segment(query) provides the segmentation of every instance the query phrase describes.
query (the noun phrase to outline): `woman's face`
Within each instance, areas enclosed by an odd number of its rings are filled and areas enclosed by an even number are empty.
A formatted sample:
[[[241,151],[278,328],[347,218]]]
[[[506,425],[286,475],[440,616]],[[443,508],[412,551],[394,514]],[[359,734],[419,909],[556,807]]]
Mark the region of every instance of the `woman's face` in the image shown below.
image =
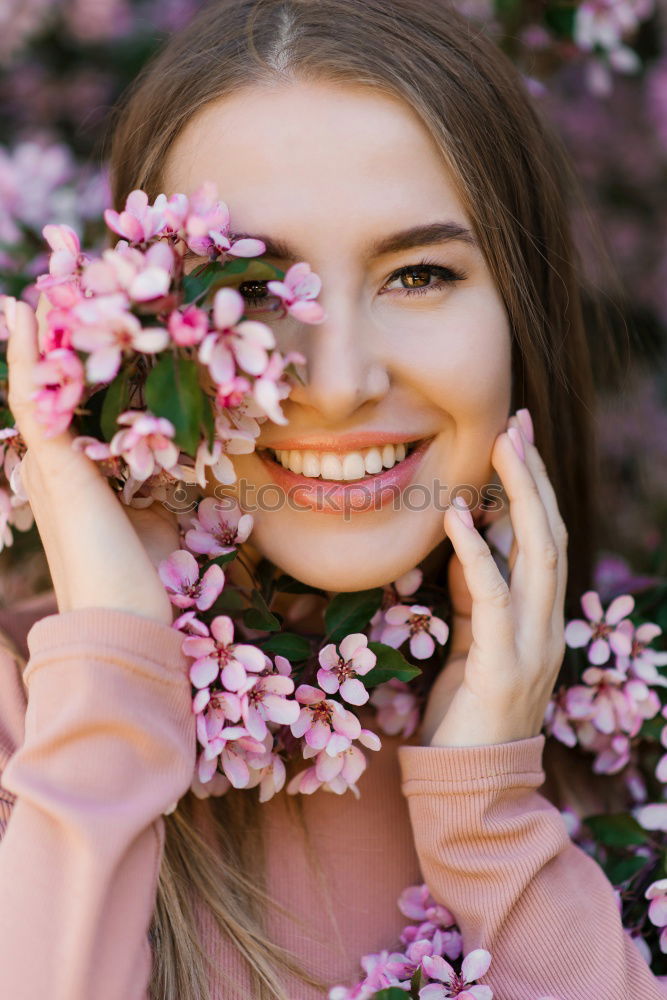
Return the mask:
[[[353,591],[386,584],[418,564],[443,540],[443,511],[458,488],[470,503],[471,490],[494,480],[489,457],[496,435],[506,427],[511,397],[511,343],[507,314],[440,154],[430,134],[407,104],[368,87],[296,82],[269,89],[254,87],[209,105],[191,120],[172,148],[163,178],[163,191],[191,193],[205,180],[213,180],[230,210],[232,232],[268,237],[282,254],[265,258],[284,270],[297,261],[307,261],[323,282],[319,300],[327,318],[318,326],[272,315],[270,293],[263,304],[249,301],[246,316],[270,324],[282,354],[295,348],[305,356],[304,385],[297,381],[281,407],[289,424],[263,423],[254,453],[232,456],[239,481],[224,489],[210,476],[208,494],[234,494],[255,517],[251,540],[257,550],[293,577],[328,591]],[[428,441],[406,468],[386,443]],[[278,469],[266,449],[284,450],[295,471]],[[320,476],[300,475],[306,451],[336,456],[319,465],[306,455],[305,469]],[[386,482],[382,505],[373,497],[379,481]],[[338,503],[333,499],[332,478],[339,476]],[[312,494],[319,489],[319,509],[312,509]],[[386,458],[385,473],[372,471]],[[343,440],[361,434],[363,441]]]

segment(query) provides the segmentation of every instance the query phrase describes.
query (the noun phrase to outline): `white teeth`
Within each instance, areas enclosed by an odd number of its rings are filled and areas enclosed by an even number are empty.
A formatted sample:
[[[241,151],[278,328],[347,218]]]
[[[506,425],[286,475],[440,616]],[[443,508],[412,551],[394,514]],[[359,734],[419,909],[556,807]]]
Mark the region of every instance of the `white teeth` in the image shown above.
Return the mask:
[[[343,479],[343,467],[341,459],[334,452],[325,452],[320,459],[320,475],[326,479]]]
[[[307,477],[320,477],[320,459],[318,453],[313,451],[303,451],[302,474]]]
[[[296,450],[292,450],[287,453],[289,458],[288,464],[283,461],[283,464],[287,464],[290,470],[297,474],[302,472],[303,452]]]
[[[372,447],[367,452],[365,458],[365,471],[370,474],[379,473],[383,467],[381,450],[377,447]]]
[[[350,480],[362,478],[366,473],[364,458],[360,452],[345,455],[342,465],[343,479]]]
[[[311,478],[320,477],[327,480],[345,481],[358,479],[381,472],[385,468],[392,468],[394,464],[403,460],[407,452],[415,443],[406,444],[402,442],[395,445],[374,446],[363,450],[344,453],[328,452],[319,452],[311,450],[281,450],[273,453],[278,462],[295,473]]]

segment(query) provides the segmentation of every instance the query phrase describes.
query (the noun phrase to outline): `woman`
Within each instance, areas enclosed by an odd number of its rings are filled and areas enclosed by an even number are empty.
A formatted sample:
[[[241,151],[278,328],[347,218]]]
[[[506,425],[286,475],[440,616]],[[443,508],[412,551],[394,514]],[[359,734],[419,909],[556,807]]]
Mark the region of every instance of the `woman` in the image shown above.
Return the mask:
[[[142,73],[114,126],[110,169],[116,210],[132,190],[190,192],[212,179],[230,208],[235,230],[264,237],[274,264],[306,259],[322,278],[326,321],[315,328],[274,317],[266,290],[240,285],[251,314],[272,325],[280,349],[297,348],[307,358],[306,376],[283,404],[289,427],[264,423],[255,454],[236,456],[237,490],[298,481],[304,507],[254,508],[255,527],[246,562],[266,557],[299,580],[332,593],[385,585],[419,564],[427,576],[446,571],[453,611],[447,660],[433,681],[421,726],[409,741],[386,736],[359,783],[361,796],[276,797],[261,806],[248,790],[199,801],[188,793],[195,750],[187,665],[156,565],[178,545],[178,518],[159,504],[141,512],[122,508],[92,463],[71,449],[68,433],[45,442],[31,412],[29,373],[38,351],[37,320],[24,302],[10,316],[10,404],[29,447],[22,471],[53,576],[57,612],[37,620],[28,633],[27,708],[18,654],[3,661],[4,835],[0,852],[0,967],[4,996],[61,1000],[324,997],[332,985],[356,980],[360,955],[393,947],[404,921],[394,902],[403,887],[421,879],[456,916],[466,951],[485,946],[494,958],[485,979],[499,999],[534,1000],[548,993],[566,1000],[657,1000],[666,994],[621,924],[614,891],[598,865],[571,842],[557,807],[542,794],[543,715],[563,658],[563,616],[590,583],[594,515],[590,364],[581,312],[580,270],[567,225],[568,163],[533,108],[511,63],[451,9],[432,0],[273,0],[212,2]],[[343,478],[343,462],[371,461],[362,481],[372,482],[375,446],[426,441],[411,477],[428,503],[360,510],[312,506],[315,478]],[[459,490],[482,528],[480,504],[468,502],[497,476],[508,496],[514,536],[508,587],[470,513],[448,503]],[[557,805],[570,773],[549,777]],[[322,628],[318,607],[303,627]],[[279,610],[298,614],[288,595]]]

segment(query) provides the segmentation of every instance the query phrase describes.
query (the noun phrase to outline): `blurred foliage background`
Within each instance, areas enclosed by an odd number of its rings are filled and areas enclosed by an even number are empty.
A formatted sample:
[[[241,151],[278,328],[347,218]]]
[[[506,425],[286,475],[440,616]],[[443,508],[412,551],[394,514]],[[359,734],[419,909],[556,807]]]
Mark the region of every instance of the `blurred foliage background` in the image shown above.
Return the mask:
[[[609,379],[607,357],[595,355],[599,392],[598,421],[603,452],[604,548],[600,553],[597,583],[603,598],[667,575],[667,139],[667,8],[661,0],[442,0],[443,9],[452,2],[481,30],[486,31],[517,65],[534,99],[556,126],[570,153],[594,221],[602,233],[614,269],[601,266],[598,246],[588,245],[585,219],[573,218],[591,287],[605,309],[624,359],[622,378]],[[0,290],[35,303],[34,278],[49,267],[41,228],[48,222],[69,223],[79,234],[86,249],[102,248],[105,229],[100,218],[110,201],[104,163],[104,143],[114,102],[162,40],[187,22],[203,0],[0,0]],[[12,530],[9,504],[0,502],[0,605],[14,604],[51,586],[36,532]]]

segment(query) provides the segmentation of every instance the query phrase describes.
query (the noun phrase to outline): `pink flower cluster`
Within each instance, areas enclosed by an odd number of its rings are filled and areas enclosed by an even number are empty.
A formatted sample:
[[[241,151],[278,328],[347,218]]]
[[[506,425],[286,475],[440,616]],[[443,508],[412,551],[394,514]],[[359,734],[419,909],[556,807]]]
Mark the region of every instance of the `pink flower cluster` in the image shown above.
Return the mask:
[[[576,9],[574,21],[573,36],[575,44],[585,52],[595,53],[597,57],[588,64],[588,83],[592,92],[601,96],[608,95],[611,90],[611,70],[623,73],[633,73],[639,70],[641,63],[638,53],[624,42],[625,37],[636,33],[641,23],[652,15],[655,7],[654,0],[583,0]]]
[[[420,1000],[493,1000],[491,987],[474,983],[488,971],[492,956],[486,949],[478,948],[468,953],[463,959],[458,972],[447,959],[458,960],[463,950],[461,933],[450,910],[433,899],[426,884],[407,887],[400,895],[397,907],[413,922],[405,926],[399,938],[402,950],[365,955],[360,961],[365,977],[352,987],[336,986],[329,991],[328,1000],[372,1000],[378,992],[393,986]],[[422,985],[416,994],[411,991],[411,982],[416,972],[420,972]],[[557,1000],[553,997],[543,997],[539,1000]]]
[[[592,768],[597,773],[616,773],[630,761],[631,739],[636,736],[645,720],[653,718],[661,709],[661,702],[655,688],[667,686],[667,679],[658,672],[658,667],[667,664],[667,655],[648,646],[662,631],[657,624],[645,623],[635,627],[628,617],[634,608],[634,597],[626,594],[615,598],[604,611],[597,591],[587,591],[580,600],[586,618],[569,621],[565,630],[565,642],[572,648],[585,648],[590,666],[583,671],[580,684],[559,691],[552,697],[545,714],[545,730],[570,747],[578,743],[596,755]],[[664,757],[659,771],[665,777],[667,771]],[[663,746],[667,746],[667,732]]]
[[[367,765],[366,757],[354,741],[370,749],[379,750],[382,742],[374,732],[362,728],[358,718],[343,702],[358,706],[368,700],[368,693],[359,679],[377,662],[365,635],[356,632],[345,636],[337,646],[330,642],[319,652],[318,680],[324,690],[304,682],[295,689],[290,661],[278,654],[273,659],[257,646],[237,640],[233,621],[227,614],[214,615],[209,623],[198,613],[210,610],[224,589],[225,575],[221,566],[210,560],[231,552],[248,537],[254,520],[235,505],[226,510],[213,496],[202,499],[184,537],[185,548],[174,551],[157,569],[173,604],[184,611],[172,624],[184,632],[183,652],[192,659],[189,675],[194,691],[192,709],[195,714],[199,748],[192,790],[200,797],[225,793],[230,787],[249,788],[259,785],[260,802],[267,801],[284,786],[286,778],[285,758],[300,740],[303,759],[314,759],[312,765],[295,775],[286,788],[289,794],[311,794],[319,788],[341,794],[350,788],[358,798],[357,780]],[[211,562],[203,573],[199,563]]]
[[[413,594],[421,585],[423,573],[417,567],[404,574],[385,589],[383,607],[377,611],[371,620],[370,639],[379,641],[398,649],[404,642],[409,641],[409,650],[414,659],[427,659],[434,653],[436,640],[441,646],[446,643],[449,633],[449,626],[441,619],[433,614],[430,608],[417,604],[401,604],[400,600]]]
[[[218,199],[215,185],[207,181],[191,197],[160,194],[151,205],[144,190],[132,191],[122,212],[107,209],[104,214],[108,226],[122,239],[93,260],[82,251],[78,234],[68,225],[44,225],[43,234],[51,249],[48,274],[39,276],[35,285],[49,300],[42,354],[35,369],[35,410],[48,438],[65,431],[88,398],[130,368],[150,373],[162,353],[198,364],[200,386],[207,385],[214,426],[213,444],[203,437],[194,455],[180,454],[172,421],[141,406],[141,399],[130,398],[128,408],[117,417],[119,425],[130,424],[107,442],[80,436],[74,443],[108,471],[126,480],[122,499],[130,504],[140,488],[145,496],[169,479],[204,484],[207,465],[222,484],[235,481],[234,468],[226,454],[252,451],[262,420],[287,423],[279,404],[292,388],[284,372],[289,363],[306,361],[298,351],[280,355],[270,326],[243,318],[247,302],[235,288],[225,287],[215,292],[210,309],[186,300],[184,254],[189,250],[223,267],[228,259],[261,255],[266,248],[260,240],[232,236],[228,206]],[[285,311],[308,323],[320,323],[325,315],[315,300],[322,283],[305,262],[294,265],[280,282],[270,282]]]

